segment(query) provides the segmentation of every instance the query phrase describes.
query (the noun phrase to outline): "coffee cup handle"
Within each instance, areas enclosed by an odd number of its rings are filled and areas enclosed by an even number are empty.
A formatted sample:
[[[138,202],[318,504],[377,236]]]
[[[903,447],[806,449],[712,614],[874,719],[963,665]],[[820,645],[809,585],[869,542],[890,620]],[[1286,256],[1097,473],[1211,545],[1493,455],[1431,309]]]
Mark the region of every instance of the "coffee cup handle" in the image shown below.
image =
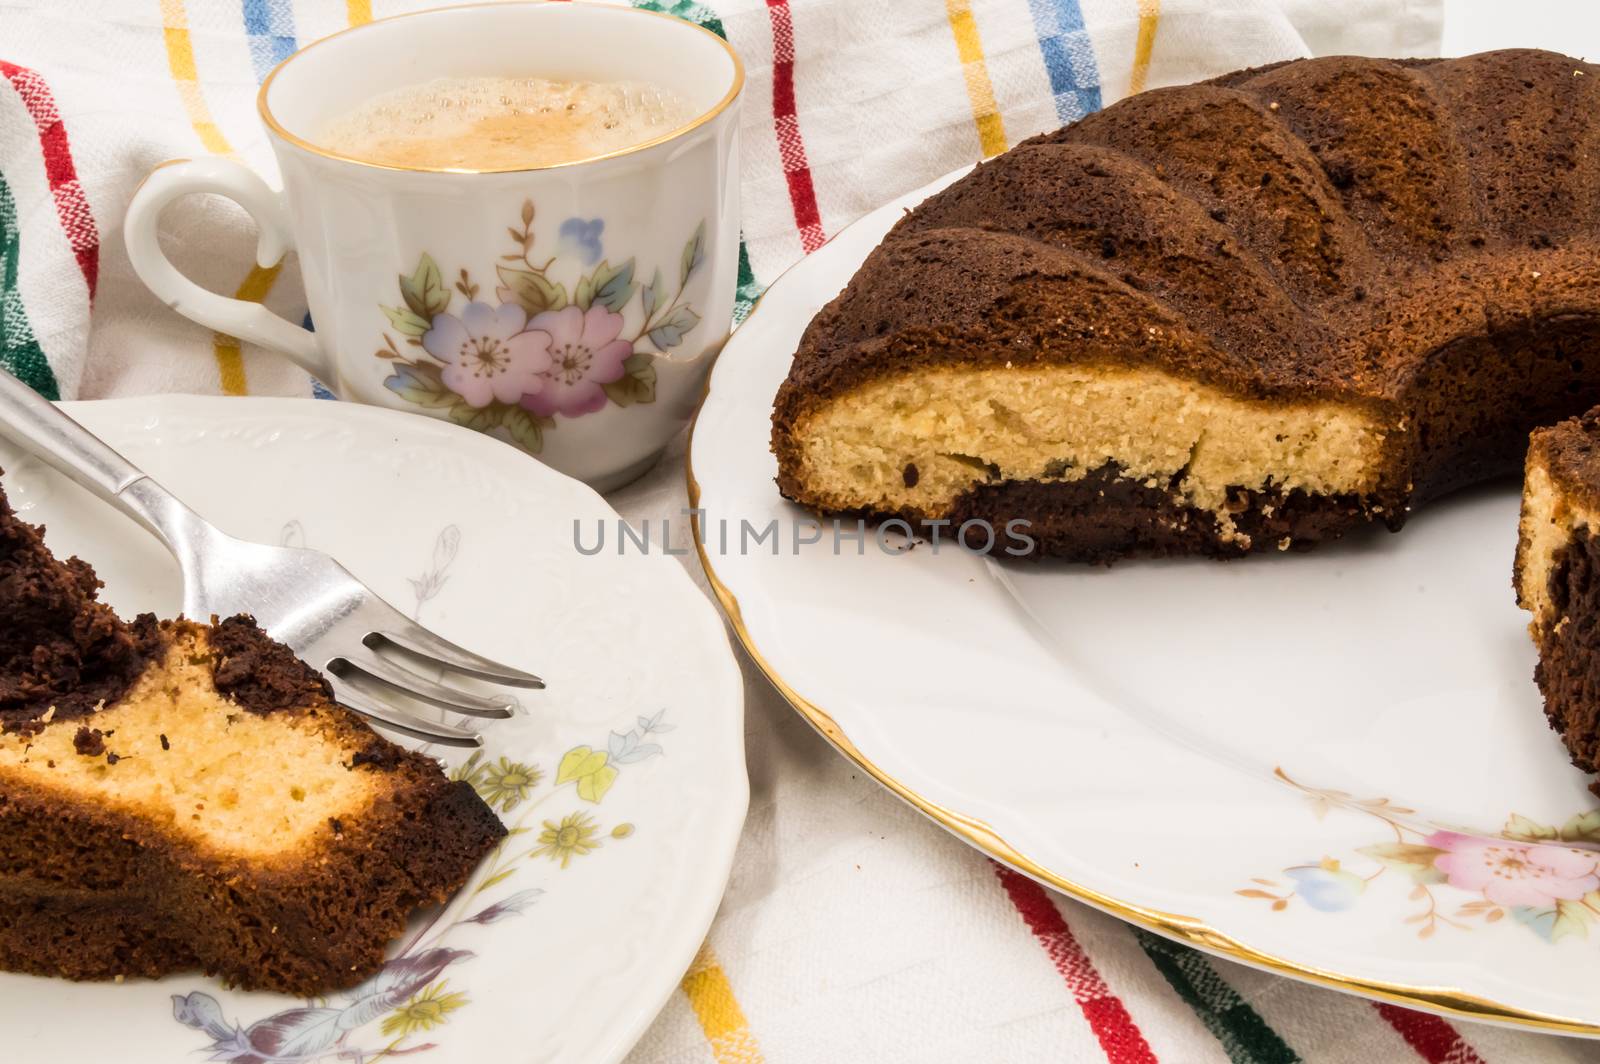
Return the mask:
[[[211,329],[281,351],[320,381],[332,386],[337,378],[311,331],[278,316],[259,303],[223,296],[206,290],[180,272],[164,254],[157,236],[160,215],[171,202],[188,194],[215,193],[232,199],[247,211],[260,229],[255,259],[262,268],[279,263],[293,245],[288,218],[280,195],[248,168],[232,160],[214,157],[170,162],[153,170],[131,199],[124,226],[125,242],[134,271],[152,292],[178,313]]]

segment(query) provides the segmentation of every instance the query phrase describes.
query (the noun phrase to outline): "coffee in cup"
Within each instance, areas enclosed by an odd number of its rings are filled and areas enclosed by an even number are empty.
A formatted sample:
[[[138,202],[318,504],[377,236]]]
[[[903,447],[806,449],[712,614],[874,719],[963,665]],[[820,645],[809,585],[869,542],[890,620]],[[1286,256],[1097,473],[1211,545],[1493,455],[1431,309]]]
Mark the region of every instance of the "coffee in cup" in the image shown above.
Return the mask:
[[[638,81],[604,82],[523,77],[479,76],[440,78],[379,94],[330,121],[317,141],[330,151],[348,157],[399,168],[510,169],[546,167],[601,156],[657,138],[689,122],[695,114],[683,99],[669,89]]]

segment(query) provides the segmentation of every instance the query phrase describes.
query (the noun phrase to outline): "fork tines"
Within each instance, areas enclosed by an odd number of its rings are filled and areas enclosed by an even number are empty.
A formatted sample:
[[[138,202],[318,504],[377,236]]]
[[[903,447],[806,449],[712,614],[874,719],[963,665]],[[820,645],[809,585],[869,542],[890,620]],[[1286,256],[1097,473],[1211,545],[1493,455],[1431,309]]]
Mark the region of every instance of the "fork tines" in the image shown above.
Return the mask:
[[[546,684],[537,676],[504,665],[462,648],[415,624],[408,622],[369,632],[357,646],[344,648],[324,665],[337,702],[387,727],[426,740],[454,746],[481,747],[483,738],[474,730],[423,717],[393,705],[386,696],[397,694],[461,714],[485,719],[503,719],[514,715],[521,703],[513,696],[502,694],[492,696],[467,691],[427,676],[395,660],[398,655],[379,653],[387,647],[421,664],[501,686],[542,690]]]

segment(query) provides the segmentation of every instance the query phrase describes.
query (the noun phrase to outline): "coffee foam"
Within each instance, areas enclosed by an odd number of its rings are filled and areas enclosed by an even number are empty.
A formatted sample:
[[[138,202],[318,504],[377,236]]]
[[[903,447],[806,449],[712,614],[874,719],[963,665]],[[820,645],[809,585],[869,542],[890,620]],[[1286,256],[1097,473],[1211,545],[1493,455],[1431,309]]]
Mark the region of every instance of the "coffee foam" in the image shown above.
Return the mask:
[[[381,94],[329,123],[317,139],[321,145],[338,154],[384,165],[432,169],[513,169],[546,166],[603,155],[651,140],[686,124],[693,115],[684,100],[668,90],[642,82],[557,81],[540,78],[470,77],[438,79]]]

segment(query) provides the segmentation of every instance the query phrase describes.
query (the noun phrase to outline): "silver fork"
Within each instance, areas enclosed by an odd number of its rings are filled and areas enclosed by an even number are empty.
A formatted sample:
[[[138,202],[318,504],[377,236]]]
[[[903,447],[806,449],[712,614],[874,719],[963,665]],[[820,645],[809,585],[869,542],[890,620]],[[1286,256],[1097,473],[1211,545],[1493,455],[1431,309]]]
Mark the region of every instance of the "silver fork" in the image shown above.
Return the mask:
[[[92,433],[0,368],[0,431],[76,482],[120,508],[155,534],[177,559],[184,580],[183,612],[196,620],[250,613],[261,627],[326,676],[338,702],[380,724],[422,739],[458,746],[480,746],[483,740],[472,730],[423,718],[385,703],[381,693],[398,694],[463,714],[491,719],[511,716],[516,699],[487,697],[436,681],[378,652],[390,646],[417,660],[506,687],[543,688],[540,678],[493,661],[440,638],[387,603],[331,557],[315,550],[272,546],[237,539],[218,530]]]

